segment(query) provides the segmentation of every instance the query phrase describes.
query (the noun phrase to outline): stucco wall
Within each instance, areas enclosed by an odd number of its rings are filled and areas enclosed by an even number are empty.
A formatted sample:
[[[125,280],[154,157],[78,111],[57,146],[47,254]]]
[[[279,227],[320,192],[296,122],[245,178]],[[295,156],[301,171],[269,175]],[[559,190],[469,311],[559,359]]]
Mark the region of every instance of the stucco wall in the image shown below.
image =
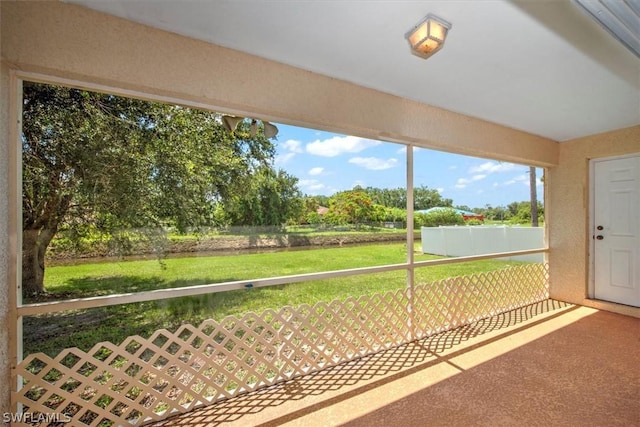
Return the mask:
[[[551,281],[551,297],[566,301],[633,315],[640,317],[640,308],[635,308],[587,299],[589,267],[589,245],[591,234],[589,227],[589,159],[636,153],[640,153],[640,126],[625,129],[564,142],[560,146],[560,160],[558,166],[549,169],[547,177],[547,198],[548,204],[545,208],[545,215],[548,223],[550,252],[549,258]]]
[[[10,380],[9,331],[7,327],[9,323],[9,294],[8,290],[9,278],[9,251],[5,249],[9,247],[9,227],[8,223],[9,213],[9,166],[8,103],[8,68],[0,63],[0,326],[0,372],[0,415],[9,411],[10,393],[9,388]]]
[[[10,411],[10,377],[9,330],[7,326],[9,322],[9,272],[10,268],[8,255],[9,239],[9,154],[9,109],[8,102],[9,74],[8,67],[0,61],[0,326],[0,364],[0,414]],[[2,38],[0,34],[0,55],[2,52]],[[0,26],[2,23],[2,13],[0,9]],[[0,424],[4,423],[0,417]]]
[[[0,325],[9,325],[9,264],[8,251],[3,248],[9,247],[9,228],[8,219],[9,215],[8,190],[9,185],[8,148],[8,136],[6,131],[8,122],[5,108],[7,83],[6,68],[1,66],[0,77],[0,120]],[[9,387],[4,385],[10,383],[9,331],[8,327],[1,327],[0,332],[0,385],[0,414],[6,413],[9,409]]]
[[[7,222],[9,204],[7,199],[8,187],[8,181],[7,140],[4,129],[7,129],[7,119],[6,110],[3,104],[0,108],[0,158],[0,248],[6,248],[9,244],[8,240],[9,236],[9,226]],[[8,286],[9,288],[8,271],[9,263],[6,250],[0,250],[0,324],[4,325],[8,325],[9,307],[9,297]],[[9,384],[9,364],[4,361],[9,361],[9,332],[7,328],[0,328],[0,358],[3,362],[0,365],[0,384]],[[0,413],[5,413],[9,408],[8,403],[9,395],[7,387],[0,387]],[[0,103],[4,104],[6,97],[4,96],[7,87],[5,75],[5,69],[3,66],[0,72]]]

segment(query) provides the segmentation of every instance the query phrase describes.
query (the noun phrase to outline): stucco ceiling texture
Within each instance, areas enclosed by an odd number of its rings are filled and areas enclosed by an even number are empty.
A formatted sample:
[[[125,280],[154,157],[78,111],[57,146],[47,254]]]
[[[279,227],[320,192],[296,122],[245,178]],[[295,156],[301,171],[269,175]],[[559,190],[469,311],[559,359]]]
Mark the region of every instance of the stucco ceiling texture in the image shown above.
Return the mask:
[[[72,0],[71,2],[137,22],[262,57],[363,86],[546,137],[558,142],[640,124],[640,59],[618,42],[569,0],[531,1],[466,0],[458,1],[383,1],[348,0],[339,1],[233,0],[198,1],[113,0]],[[453,24],[443,49],[427,60],[411,55],[404,34],[429,13],[433,13]]]

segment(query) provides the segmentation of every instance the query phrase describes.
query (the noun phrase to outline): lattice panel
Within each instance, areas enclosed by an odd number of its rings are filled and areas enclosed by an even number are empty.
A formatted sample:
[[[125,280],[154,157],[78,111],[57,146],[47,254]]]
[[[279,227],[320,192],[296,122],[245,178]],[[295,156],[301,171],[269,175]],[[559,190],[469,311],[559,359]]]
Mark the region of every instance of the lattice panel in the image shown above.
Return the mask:
[[[416,286],[413,295],[407,290],[330,302],[264,311],[261,315],[249,313],[239,319],[231,316],[219,322],[207,320],[198,327],[184,325],[174,332],[159,330],[147,339],[137,336],[130,337],[118,346],[108,342],[99,343],[86,353],[74,347],[66,349],[53,359],[41,353],[29,355],[17,368],[17,375],[22,376],[24,387],[12,395],[14,406],[22,403],[24,412],[48,414],[65,414],[72,419],[72,425],[101,426],[135,424],[161,419],[249,391],[345,362],[506,311],[546,299],[548,295],[548,268],[540,263],[475,275],[446,279],[434,283]]]
[[[343,301],[334,301],[330,303],[319,303],[313,306],[303,305],[295,309],[288,307],[282,310],[280,318],[284,325],[280,333],[283,343],[280,353],[282,364],[281,374],[285,379],[301,375],[361,357],[368,354],[399,345],[410,340],[407,310],[408,300],[404,290],[391,293],[356,298],[350,297]]]
[[[414,333],[416,339],[422,338],[485,318],[544,300],[548,298],[548,267],[544,264],[530,264],[479,274],[445,279],[428,284],[416,286],[414,300],[415,313],[414,318],[415,326]]]

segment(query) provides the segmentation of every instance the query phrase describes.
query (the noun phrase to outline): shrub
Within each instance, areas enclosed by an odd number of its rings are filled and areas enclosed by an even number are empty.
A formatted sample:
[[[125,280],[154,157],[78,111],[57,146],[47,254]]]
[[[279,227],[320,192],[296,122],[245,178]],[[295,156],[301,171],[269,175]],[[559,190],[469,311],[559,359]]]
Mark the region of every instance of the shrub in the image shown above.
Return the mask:
[[[483,222],[480,220],[476,218],[472,218],[466,221],[466,225],[470,226],[483,225]]]
[[[323,219],[321,215],[316,212],[308,212],[306,216],[306,223],[309,224],[315,225],[319,225],[323,223]]]
[[[434,211],[427,213],[417,213],[414,218],[414,228],[427,227],[433,227],[449,225],[465,225],[465,222],[462,216],[453,209],[442,209],[440,210]]]

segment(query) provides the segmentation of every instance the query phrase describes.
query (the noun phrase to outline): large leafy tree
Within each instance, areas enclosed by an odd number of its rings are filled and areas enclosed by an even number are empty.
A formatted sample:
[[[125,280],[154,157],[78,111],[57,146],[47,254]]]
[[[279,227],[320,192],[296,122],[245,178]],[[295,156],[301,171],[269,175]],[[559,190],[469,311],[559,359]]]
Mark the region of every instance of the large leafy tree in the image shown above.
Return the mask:
[[[509,213],[510,214],[509,221],[513,223],[521,224],[532,223],[531,213],[535,210],[538,216],[538,221],[543,220],[544,216],[544,208],[541,202],[537,200],[537,205],[535,209],[532,209],[530,201],[524,201],[520,202],[513,202],[508,205]]]
[[[503,206],[498,206],[494,207],[487,203],[484,208],[476,209],[472,210],[475,212],[484,215],[485,219],[496,221],[502,221],[510,219],[511,215],[510,210]]]
[[[232,225],[280,226],[290,223],[296,223],[303,212],[303,205],[302,194],[297,186],[298,179],[282,170],[275,170],[271,167],[263,166],[256,171],[251,181],[241,194],[236,194],[225,206],[225,211]]]
[[[217,114],[188,108],[43,84],[25,83],[23,93],[23,263],[22,277],[23,293],[27,295],[44,291],[45,252],[55,234],[62,228],[72,231],[71,235],[80,235],[88,229],[114,235],[123,230],[157,229],[170,224],[180,230],[205,225],[214,225],[213,207],[242,192],[256,170],[270,163],[274,153],[274,145],[260,132],[256,135],[249,133],[249,124],[243,124],[233,134],[225,130]]]
[[[369,195],[374,203],[387,207],[393,208],[406,209],[406,189],[402,188],[385,189],[368,187],[363,190]],[[423,210],[435,207],[451,207],[453,202],[451,199],[442,198],[441,194],[435,189],[431,189],[424,185],[414,188],[414,210]]]
[[[359,226],[365,222],[378,220],[377,216],[379,212],[376,207],[371,198],[362,188],[357,187],[352,190],[335,193],[329,200],[329,210],[326,216],[328,222],[333,224],[342,225],[349,224]]]

